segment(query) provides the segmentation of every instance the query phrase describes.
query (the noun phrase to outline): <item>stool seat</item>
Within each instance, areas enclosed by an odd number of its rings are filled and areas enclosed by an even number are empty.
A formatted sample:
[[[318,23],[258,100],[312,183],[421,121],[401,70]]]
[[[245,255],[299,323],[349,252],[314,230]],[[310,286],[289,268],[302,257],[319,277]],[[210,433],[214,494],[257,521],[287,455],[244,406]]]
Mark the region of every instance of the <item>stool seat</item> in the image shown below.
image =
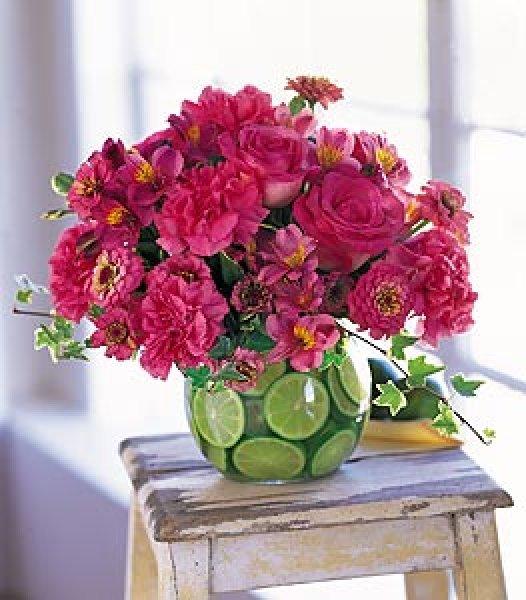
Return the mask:
[[[360,448],[334,475],[314,481],[273,485],[240,483],[226,479],[202,458],[189,434],[125,439],[119,451],[134,487],[130,532],[129,599],[154,598],[202,599],[212,592],[234,591],[274,585],[389,573],[406,573],[407,598],[430,599],[448,598],[445,577],[428,573],[449,568],[455,573],[458,598],[501,600],[505,595],[493,510],[512,505],[511,497],[459,448],[427,452],[417,448]]]

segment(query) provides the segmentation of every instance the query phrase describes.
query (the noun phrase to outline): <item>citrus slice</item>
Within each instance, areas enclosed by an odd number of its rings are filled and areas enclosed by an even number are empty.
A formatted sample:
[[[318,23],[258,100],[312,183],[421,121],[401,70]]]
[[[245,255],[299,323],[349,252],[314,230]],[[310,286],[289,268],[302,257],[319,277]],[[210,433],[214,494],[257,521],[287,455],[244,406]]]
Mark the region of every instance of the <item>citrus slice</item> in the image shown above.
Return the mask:
[[[258,377],[257,384],[256,386],[243,392],[243,395],[248,396],[259,396],[263,395],[274,381],[285,373],[286,367],[285,361],[268,365],[264,372]]]
[[[210,444],[205,441],[204,448],[204,453],[207,459],[220,471],[225,472],[227,469],[227,453],[225,449]]]
[[[245,422],[243,404],[238,394],[231,389],[225,388],[219,391],[209,392],[201,388],[196,392],[193,403],[193,410],[195,423],[199,432],[204,439],[214,446],[225,448],[233,446],[239,439],[243,433]]]
[[[318,380],[309,375],[297,373],[290,373],[275,381],[269,389],[264,399],[264,414],[269,427],[276,433],[285,438],[293,440],[302,440],[308,438],[322,427],[327,418],[329,410],[329,398],[325,386]]]
[[[357,439],[355,432],[350,429],[342,429],[327,439],[313,454],[310,466],[310,472],[313,477],[319,477],[327,474],[337,469],[342,463],[351,453],[355,446]]]
[[[346,416],[355,416],[361,412],[360,404],[355,401],[353,397],[348,395],[344,390],[340,382],[340,377],[337,368],[331,366],[328,370],[327,375],[327,383],[334,403],[339,411]]]
[[[300,474],[305,465],[305,453],[299,446],[278,438],[266,437],[256,437],[241,442],[233,451],[233,462],[238,471],[249,478],[257,480],[290,480]]]
[[[368,397],[369,389],[365,389],[361,382],[356,369],[351,360],[346,359],[337,370],[342,387],[346,394],[352,398],[358,404]],[[370,375],[368,379],[370,381]]]

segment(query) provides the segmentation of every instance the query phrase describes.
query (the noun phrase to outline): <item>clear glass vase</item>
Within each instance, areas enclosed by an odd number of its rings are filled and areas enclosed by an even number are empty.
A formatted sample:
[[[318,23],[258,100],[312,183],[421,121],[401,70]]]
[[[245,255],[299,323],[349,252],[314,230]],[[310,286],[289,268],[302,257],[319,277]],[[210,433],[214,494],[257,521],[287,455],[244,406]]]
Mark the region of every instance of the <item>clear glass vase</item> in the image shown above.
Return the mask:
[[[366,358],[351,341],[342,366],[302,373],[292,370],[286,362],[269,365],[254,387],[241,393],[226,387],[217,391],[193,388],[190,381],[185,382],[186,411],[190,429],[204,456],[225,476],[236,480],[275,483],[323,477],[337,470],[344,461],[349,458],[360,440],[370,410],[371,376]]]

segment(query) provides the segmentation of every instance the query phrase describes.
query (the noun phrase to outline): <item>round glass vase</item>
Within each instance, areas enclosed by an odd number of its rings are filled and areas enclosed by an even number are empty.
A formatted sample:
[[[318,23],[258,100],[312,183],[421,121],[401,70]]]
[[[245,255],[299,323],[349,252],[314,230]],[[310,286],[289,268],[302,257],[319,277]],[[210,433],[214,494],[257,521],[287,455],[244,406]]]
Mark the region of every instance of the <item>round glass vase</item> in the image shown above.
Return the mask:
[[[186,412],[191,432],[203,455],[226,477],[240,481],[275,483],[313,479],[325,476],[337,470],[351,455],[359,442],[370,412],[371,376],[366,357],[350,341],[345,359],[341,365],[304,373],[295,371],[286,363],[269,364],[252,389],[237,392],[227,386],[209,390],[193,387],[188,379],[185,386]]]

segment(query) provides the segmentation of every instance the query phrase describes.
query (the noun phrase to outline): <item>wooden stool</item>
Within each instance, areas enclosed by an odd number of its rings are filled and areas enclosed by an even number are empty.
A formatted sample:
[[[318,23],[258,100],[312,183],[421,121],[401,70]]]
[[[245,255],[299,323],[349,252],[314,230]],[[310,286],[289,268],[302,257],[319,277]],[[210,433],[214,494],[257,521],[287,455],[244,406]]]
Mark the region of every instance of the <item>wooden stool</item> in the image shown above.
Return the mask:
[[[494,513],[495,508],[512,506],[511,497],[496,485],[460,448],[429,452],[358,452],[334,476],[309,482],[277,485],[238,484],[219,475],[202,459],[188,434],[130,439],[122,443],[120,452],[134,487],[129,530],[128,600],[164,599],[203,600],[212,593],[252,589],[269,586],[405,572],[407,598],[414,600],[442,600],[448,598],[446,570],[452,568],[459,600],[501,600],[506,598]]]

